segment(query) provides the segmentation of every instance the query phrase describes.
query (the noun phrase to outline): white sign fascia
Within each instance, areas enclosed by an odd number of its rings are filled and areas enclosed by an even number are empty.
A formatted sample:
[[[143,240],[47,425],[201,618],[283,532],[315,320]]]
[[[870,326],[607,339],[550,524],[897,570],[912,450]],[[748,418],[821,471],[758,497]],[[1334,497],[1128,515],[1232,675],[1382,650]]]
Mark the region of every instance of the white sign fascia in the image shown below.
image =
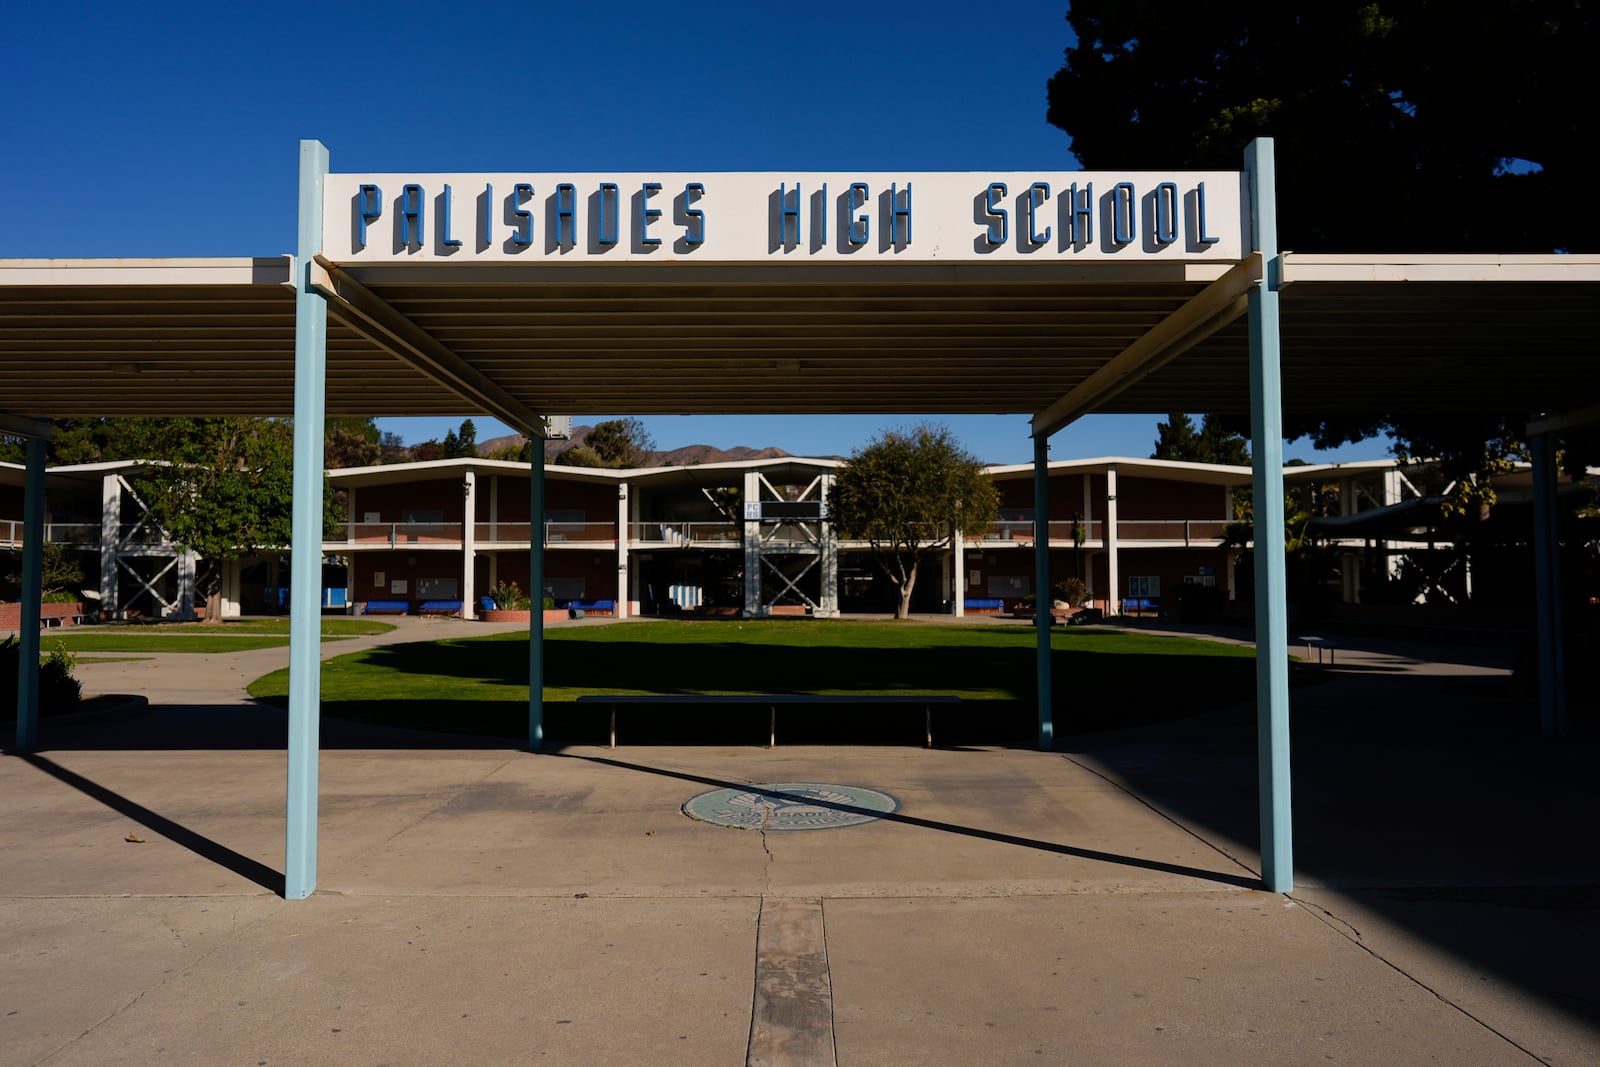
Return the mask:
[[[1245,256],[1248,215],[1246,181],[1240,172],[1068,172],[1032,173],[839,173],[329,174],[325,183],[323,255],[338,263],[660,263],[1005,261],[1010,262],[1234,262]]]

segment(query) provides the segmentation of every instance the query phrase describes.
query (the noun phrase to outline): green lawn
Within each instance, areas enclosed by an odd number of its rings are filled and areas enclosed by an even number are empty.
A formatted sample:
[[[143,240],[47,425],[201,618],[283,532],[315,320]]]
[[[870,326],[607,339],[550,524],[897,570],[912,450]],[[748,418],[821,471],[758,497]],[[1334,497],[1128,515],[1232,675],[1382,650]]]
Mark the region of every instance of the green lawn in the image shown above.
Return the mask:
[[[1036,633],[1030,628],[800,620],[639,622],[616,626],[554,630],[546,634],[545,677],[548,728],[558,736],[564,722],[592,738],[594,708],[573,708],[576,697],[600,694],[922,693],[951,695],[986,706],[980,717],[1010,722],[1001,732],[1031,731]],[[508,736],[526,732],[527,638],[507,634],[381,647],[330,659],[323,664],[322,695],[325,715]],[[1062,629],[1052,633],[1054,686],[1059,719],[1081,729],[1097,729],[1193,713],[1249,699],[1253,691],[1253,652],[1250,648],[1118,631]],[[250,685],[252,696],[281,700],[287,695],[287,671],[277,671]]]
[[[222,634],[244,633],[289,635],[290,621],[288,617],[268,618],[229,619],[217,624],[198,622],[171,623],[167,622],[130,624],[127,628],[143,632]],[[395,630],[394,624],[367,618],[343,617],[323,617],[320,621],[321,633],[325,636],[337,635],[346,636],[380,634]]]
[[[215,653],[285,646],[289,643],[287,618],[231,621],[218,624],[192,623],[158,623],[62,629],[41,634],[41,649],[47,652],[60,646],[72,652],[136,652]],[[381,633],[394,629],[392,624],[366,620],[337,618],[321,620],[321,633],[324,640],[338,640],[357,635]]]

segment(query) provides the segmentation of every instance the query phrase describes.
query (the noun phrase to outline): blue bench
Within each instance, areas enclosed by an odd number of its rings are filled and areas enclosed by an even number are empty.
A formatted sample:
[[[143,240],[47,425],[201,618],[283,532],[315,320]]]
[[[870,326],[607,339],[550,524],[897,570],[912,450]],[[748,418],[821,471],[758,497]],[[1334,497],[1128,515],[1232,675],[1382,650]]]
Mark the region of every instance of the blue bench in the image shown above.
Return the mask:
[[[568,602],[567,607],[573,618],[581,617],[585,614],[606,615],[615,615],[616,601],[612,599],[601,599],[587,602],[575,600]]]
[[[970,597],[964,599],[964,612],[972,614],[998,614],[1002,612],[1004,607],[1003,599],[997,598],[976,598]]]
[[[459,600],[432,600],[424,602],[418,608],[420,614],[461,615],[463,607],[463,601]]]
[[[403,600],[370,600],[365,603],[364,614],[387,613],[404,615],[409,613],[410,607],[409,601]]]
[[[1123,612],[1134,611],[1142,612],[1147,611],[1159,612],[1159,598],[1145,597],[1131,597],[1124,599],[1121,603]]]

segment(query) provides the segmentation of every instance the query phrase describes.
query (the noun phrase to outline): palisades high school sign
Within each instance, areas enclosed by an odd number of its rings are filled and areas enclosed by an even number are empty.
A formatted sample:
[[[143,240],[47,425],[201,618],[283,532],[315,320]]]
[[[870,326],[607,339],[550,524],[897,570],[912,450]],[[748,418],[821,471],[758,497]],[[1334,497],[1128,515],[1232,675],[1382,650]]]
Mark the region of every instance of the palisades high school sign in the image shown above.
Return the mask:
[[[349,263],[496,263],[928,261],[1234,261],[1244,257],[1248,206],[1244,174],[1220,171],[1172,173],[1059,172],[986,174],[982,173],[329,174],[324,181],[324,256]]]

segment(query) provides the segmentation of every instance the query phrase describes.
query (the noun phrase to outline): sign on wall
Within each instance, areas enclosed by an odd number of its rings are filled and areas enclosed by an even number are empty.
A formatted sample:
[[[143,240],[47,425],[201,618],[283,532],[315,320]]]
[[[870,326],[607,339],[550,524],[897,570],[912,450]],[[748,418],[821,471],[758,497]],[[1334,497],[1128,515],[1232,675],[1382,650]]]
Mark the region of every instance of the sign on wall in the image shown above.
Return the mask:
[[[918,261],[1235,261],[1244,256],[1247,194],[1243,175],[1236,172],[1071,172],[973,173],[329,174],[324,187],[324,256],[341,263],[467,263]]]

